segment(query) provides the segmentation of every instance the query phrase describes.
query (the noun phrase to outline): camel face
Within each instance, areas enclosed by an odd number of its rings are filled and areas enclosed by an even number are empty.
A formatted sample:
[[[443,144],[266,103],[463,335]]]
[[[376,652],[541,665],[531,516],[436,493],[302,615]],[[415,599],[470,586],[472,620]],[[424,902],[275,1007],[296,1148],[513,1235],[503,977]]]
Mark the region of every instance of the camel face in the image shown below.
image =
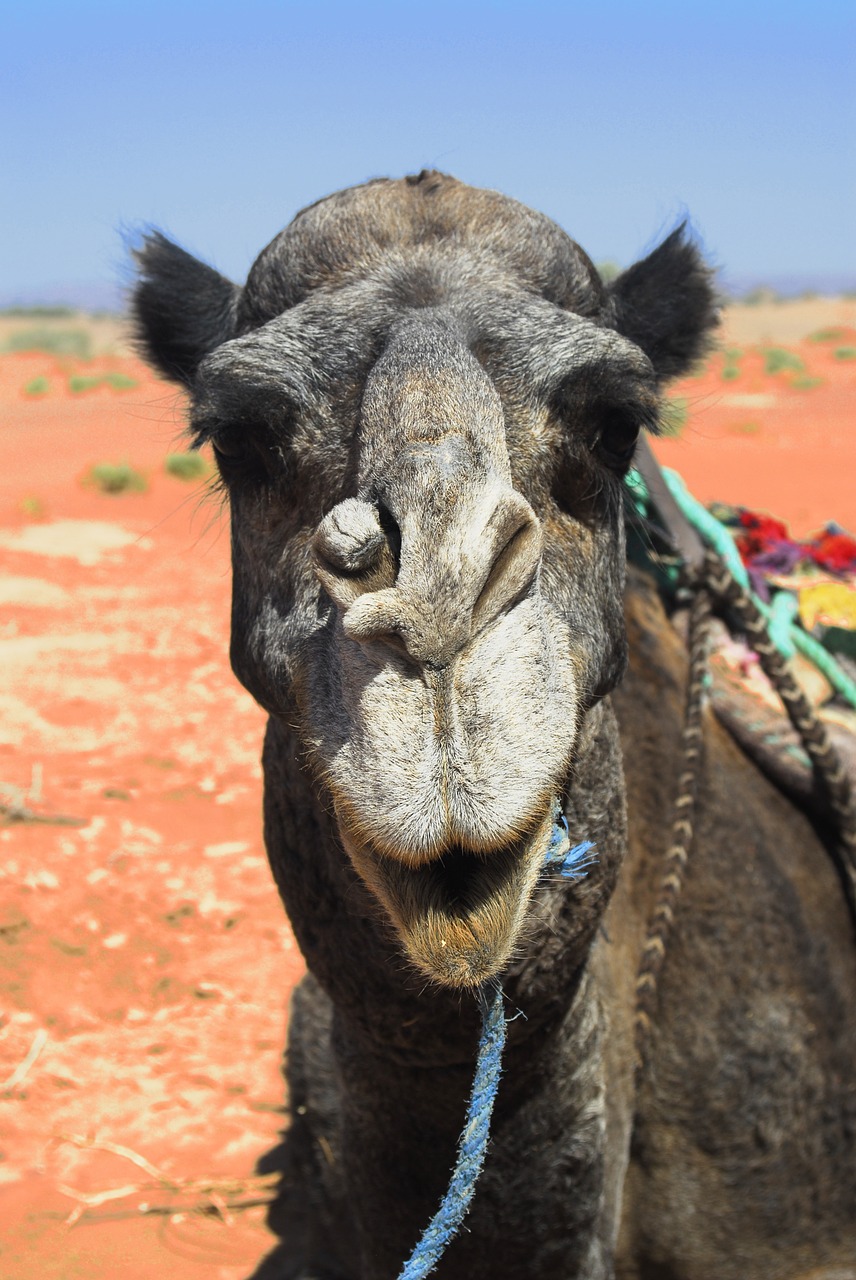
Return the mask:
[[[179,252],[159,239],[144,254],[138,308],[151,356],[192,387],[195,438],[213,443],[231,504],[234,575],[232,663],[240,679],[272,714],[295,723],[321,792],[332,805],[343,850],[386,912],[413,964],[440,984],[477,984],[505,966],[517,940],[591,707],[616,683],[624,666],[622,483],[639,429],[657,426],[658,380],[690,360],[709,321],[710,295],[694,308],[684,298],[703,269],[680,235],[628,273],[629,289],[606,291],[583,252],[548,220],[503,197],[430,174],[346,190],[306,210],[260,255],[242,292],[187,258],[182,321],[170,309],[158,257],[172,253],[171,281]],[[638,332],[639,300],[656,302],[652,336]]]

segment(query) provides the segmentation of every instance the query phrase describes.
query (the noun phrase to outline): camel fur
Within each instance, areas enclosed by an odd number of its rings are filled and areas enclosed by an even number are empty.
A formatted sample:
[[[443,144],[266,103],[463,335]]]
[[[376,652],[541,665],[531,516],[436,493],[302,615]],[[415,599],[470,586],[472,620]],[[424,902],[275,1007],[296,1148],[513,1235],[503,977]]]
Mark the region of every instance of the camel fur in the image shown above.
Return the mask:
[[[635,977],[674,798],[686,659],[653,584],[634,570],[626,593],[622,485],[640,430],[657,431],[664,385],[704,353],[717,319],[710,273],[683,227],[607,287],[581,249],[548,219],[499,194],[426,172],[342,191],[305,209],[261,254],[241,289],[154,232],[140,253],[135,308],[142,344],[155,367],[190,389],[192,439],[213,446],[231,511],[234,579],[231,659],[237,676],[270,714],[264,749],[264,828],[271,866],[309,970],[291,1005],[288,1059],[290,1115],[276,1224],[283,1241],[257,1276],[310,1280],[393,1280],[438,1203],[449,1175],[473,1070],[479,1026],[474,988],[500,980],[511,1025],[487,1162],[465,1225],[437,1269],[440,1280],[809,1280],[856,1278],[856,959],[847,911],[821,828],[763,779],[716,724],[710,723],[699,834],[661,980],[650,1058],[636,1088],[632,1034]],[[558,798],[574,838],[596,841],[598,861],[577,882],[542,870]]]

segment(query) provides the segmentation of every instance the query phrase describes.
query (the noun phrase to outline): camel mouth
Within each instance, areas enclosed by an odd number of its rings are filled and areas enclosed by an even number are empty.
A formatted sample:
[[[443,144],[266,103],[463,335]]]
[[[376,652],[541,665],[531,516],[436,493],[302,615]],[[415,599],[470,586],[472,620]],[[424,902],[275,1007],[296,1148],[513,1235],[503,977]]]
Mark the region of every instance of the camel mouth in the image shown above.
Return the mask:
[[[355,869],[387,911],[410,959],[420,971],[442,985],[457,988],[475,986],[499,973],[510,959],[534,887],[540,874],[553,827],[553,816],[548,812],[533,833],[511,845],[481,854],[455,846],[430,862],[413,867],[364,847],[357,849],[345,842]]]

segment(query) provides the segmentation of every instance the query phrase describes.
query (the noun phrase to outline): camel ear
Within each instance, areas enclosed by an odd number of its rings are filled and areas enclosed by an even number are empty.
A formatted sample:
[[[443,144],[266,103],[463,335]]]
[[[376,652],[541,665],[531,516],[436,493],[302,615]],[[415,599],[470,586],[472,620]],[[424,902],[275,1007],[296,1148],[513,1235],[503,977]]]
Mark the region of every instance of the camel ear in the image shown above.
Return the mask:
[[[202,359],[235,333],[235,317],[240,288],[156,231],[145,237],[143,246],[134,253],[138,268],[138,280],[132,296],[132,312],[138,340],[148,361],[168,378],[189,386]]]
[[[667,380],[686,373],[709,348],[714,330],[719,322],[719,310],[710,267],[705,263],[697,246],[690,240],[684,222],[652,253],[623,272],[609,286],[618,331],[638,345],[648,355],[660,380]]]

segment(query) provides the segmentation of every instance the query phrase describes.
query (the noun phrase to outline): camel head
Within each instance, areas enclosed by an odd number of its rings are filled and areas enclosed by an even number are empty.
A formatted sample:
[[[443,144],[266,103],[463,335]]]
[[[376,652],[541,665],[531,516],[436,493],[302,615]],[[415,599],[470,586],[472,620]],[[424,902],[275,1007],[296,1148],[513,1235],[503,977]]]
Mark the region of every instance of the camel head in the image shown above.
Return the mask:
[[[343,850],[388,917],[414,965],[441,984],[466,987],[500,971],[514,947],[592,709],[620,677],[624,666],[622,484],[640,430],[657,426],[661,384],[699,356],[715,317],[708,272],[681,229],[606,288],[583,251],[551,221],[494,192],[473,189],[438,173],[347,189],[306,209],[261,253],[241,290],[155,233],[141,252],[135,311],[151,362],[190,389],[193,439],[212,444],[230,504],[234,571],[232,661],[238,677],[270,713],[295,725],[322,802],[332,806]]]

